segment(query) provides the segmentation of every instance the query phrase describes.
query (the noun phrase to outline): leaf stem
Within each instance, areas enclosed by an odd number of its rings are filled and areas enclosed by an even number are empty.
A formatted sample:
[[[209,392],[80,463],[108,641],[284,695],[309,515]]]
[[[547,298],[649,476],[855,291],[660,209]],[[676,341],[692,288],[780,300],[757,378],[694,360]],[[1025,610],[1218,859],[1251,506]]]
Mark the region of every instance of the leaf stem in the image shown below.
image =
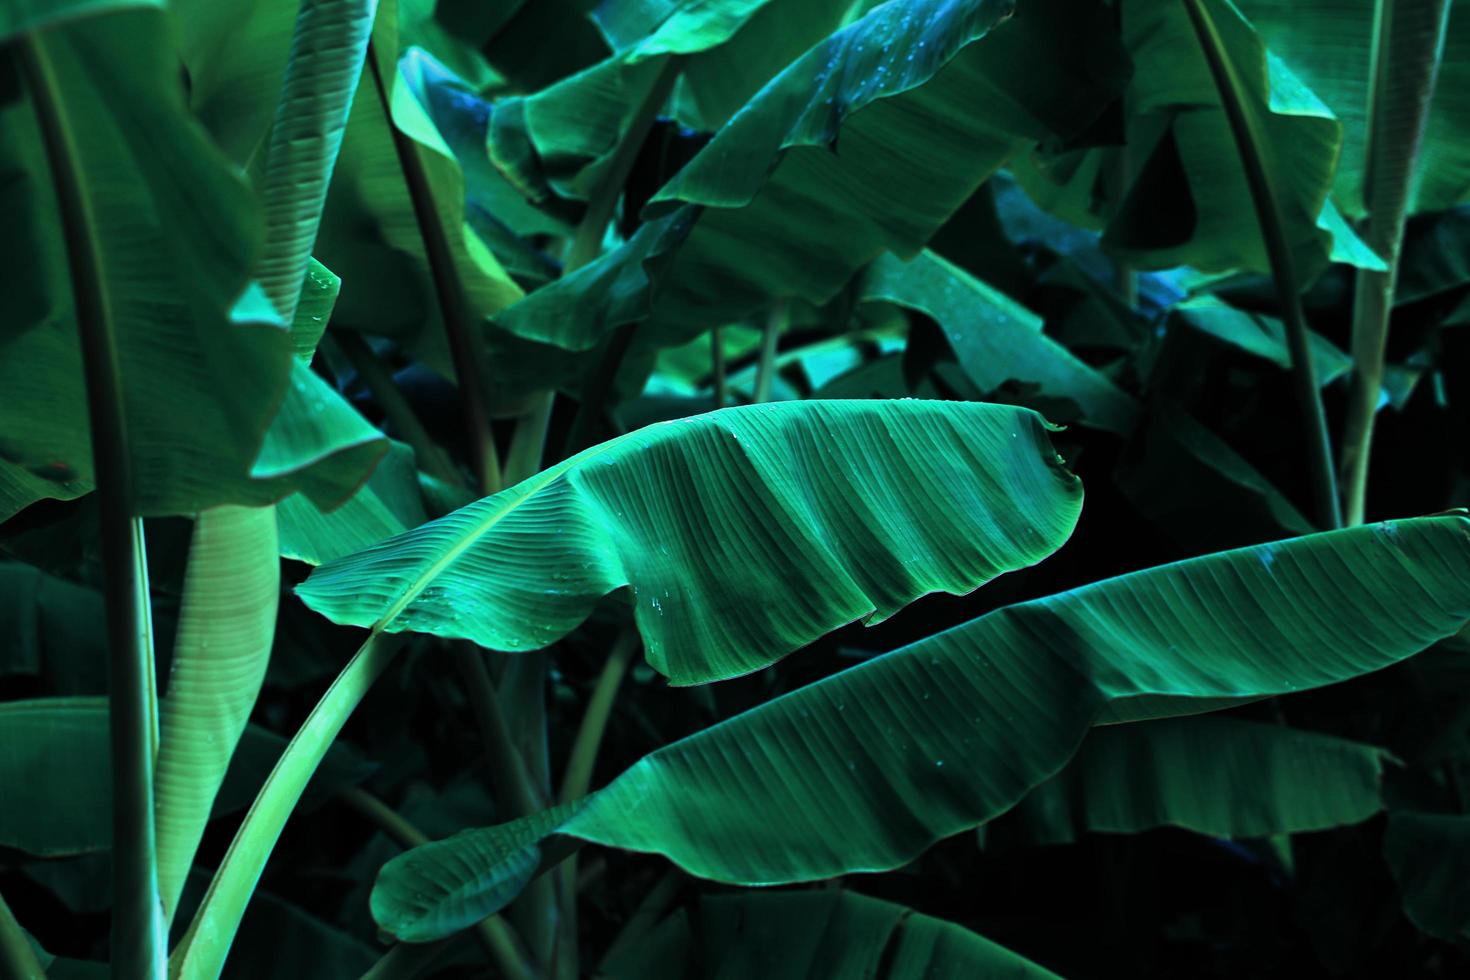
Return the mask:
[[[1291,371],[1305,440],[1318,523],[1329,530],[1342,525],[1330,437],[1308,341],[1308,335],[1294,263],[1271,174],[1261,155],[1267,138],[1255,128],[1240,95],[1242,84],[1224,49],[1224,41],[1203,0],[1182,0],[1190,19],[1228,119],[1253,202],[1283,314],[1291,359]]]
[[[640,636],[636,629],[627,626],[617,637],[590,696],[569,756],[557,802],[566,803],[586,795],[591,782],[596,759],[619,687],[640,645]]]
[[[770,310],[764,327],[753,393],[753,402],[757,404],[769,401],[773,387],[777,367],[776,362],[780,334],[784,330],[789,319],[789,307],[786,300],[778,300]]]
[[[477,923],[473,928],[476,938],[484,948],[502,976],[508,980],[532,980],[537,975],[518,936],[499,914],[494,914]],[[379,828],[403,848],[409,849],[430,843],[431,839],[376,796],[358,787],[350,787],[338,793],[343,802]]]
[[[423,164],[413,143],[393,122],[391,108],[391,89],[384,78],[371,40],[368,46],[367,59],[410,198],[444,324],[460,392],[460,400],[469,437],[477,482],[482,493],[494,493],[502,487],[501,467],[490,418],[487,380],[483,367],[478,325],[468,306],[460,276],[435,204]]]
[[[717,410],[726,406],[728,399],[727,369],[723,344],[722,329],[718,326],[711,329],[709,334],[711,346],[711,365],[713,392],[713,406]]]
[[[515,819],[539,811],[543,804],[537,800],[523,762],[515,746],[501,711],[499,702],[484,661],[486,653],[467,640],[452,644],[454,658],[464,680],[466,694],[471,704],[490,763],[496,805],[504,808],[506,820]]]
[[[126,421],[126,409],[117,339],[94,216],[67,105],[42,34],[27,35],[20,49],[57,200],[69,269],[86,386],[90,437],[100,515],[100,546],[105,578],[105,601],[108,632],[111,761],[114,787],[112,843],[114,856],[112,945],[114,970],[127,977],[157,977],[163,974],[167,938],[157,880],[153,774],[158,741],[158,718],[146,562]]]
[[[550,389],[533,394],[531,407],[518,421],[512,436],[505,467],[505,482],[507,486],[512,486],[533,475],[541,469],[548,429],[555,401],[556,392]]]
[[[328,335],[323,338],[323,344],[335,344],[357,372],[394,429],[414,450],[417,463],[427,473],[454,486],[464,483],[464,477],[452,463],[447,453],[432,438],[382,363],[361,336],[349,331],[342,331],[336,336]]]
[[[238,830],[188,930],[170,960],[170,975],[192,979],[218,976],[244,912],[278,838],[306,786],[344,724],[375,681],[392,662],[406,636],[374,631],[330,686],[286,748],[264,784]]]
[[[1345,520],[1348,525],[1361,524],[1364,518],[1368,471],[1374,425],[1380,403],[1385,350],[1409,196],[1442,56],[1449,12],[1449,0],[1378,0],[1376,7],[1363,196],[1368,216],[1363,232],[1366,243],[1389,265],[1386,271],[1359,269],[1355,287],[1351,342],[1354,367],[1345,420],[1342,465]]]
[[[46,973],[29,940],[4,898],[0,894],[0,973],[15,980],[45,980]]]

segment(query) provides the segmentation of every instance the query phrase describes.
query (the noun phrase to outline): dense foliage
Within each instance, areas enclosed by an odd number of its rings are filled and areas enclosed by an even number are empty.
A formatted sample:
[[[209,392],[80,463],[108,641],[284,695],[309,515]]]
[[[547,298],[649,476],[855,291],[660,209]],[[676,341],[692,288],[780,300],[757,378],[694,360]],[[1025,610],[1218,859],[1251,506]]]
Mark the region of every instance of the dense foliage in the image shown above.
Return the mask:
[[[1446,0],[433,0],[0,0],[0,199],[6,219],[0,353],[0,973],[16,976],[670,978],[1464,976],[1470,965],[1470,558],[1470,371],[1470,5]]]

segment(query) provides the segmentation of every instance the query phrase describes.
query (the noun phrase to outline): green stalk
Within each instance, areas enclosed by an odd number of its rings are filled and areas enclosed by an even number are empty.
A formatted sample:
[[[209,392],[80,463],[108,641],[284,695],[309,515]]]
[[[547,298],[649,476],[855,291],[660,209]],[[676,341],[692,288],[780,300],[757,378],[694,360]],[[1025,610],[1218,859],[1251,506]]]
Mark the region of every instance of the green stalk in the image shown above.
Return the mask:
[[[432,438],[395,383],[387,370],[360,335],[349,331],[340,331],[338,336],[324,335],[323,344],[336,346],[357,372],[395,430],[414,450],[417,462],[426,473],[452,485],[463,484],[464,478],[451,461],[448,455]]]
[[[196,980],[218,976],[247,905],[278,838],[306,786],[353,710],[390,664],[406,636],[373,631],[322,697],[275,765],[240,826],[188,930],[170,960],[170,975]]]
[[[788,303],[784,300],[778,300],[771,309],[764,327],[753,393],[753,402],[759,404],[769,401],[777,368],[776,362],[780,335],[789,320]]]
[[[129,445],[117,340],[92,209],[66,103],[41,34],[31,34],[21,43],[20,49],[56,195],[67,254],[87,392],[89,426],[100,516],[100,544],[104,570],[109,659],[111,761],[114,787],[112,841],[114,858],[112,943],[114,975],[131,977],[162,977],[166,953],[166,931],[157,880],[153,779],[158,723],[146,562]]]
[[[397,943],[393,946],[367,971],[363,974],[361,980],[409,980],[418,976],[448,950],[449,940],[436,943],[418,944]]]
[[[1240,96],[1243,86],[1224,50],[1223,40],[1203,0],[1182,0],[1190,19],[1228,119],[1253,202],[1283,314],[1291,359],[1291,372],[1310,464],[1310,475],[1318,523],[1326,529],[1337,528],[1342,524],[1329,431],[1307,339],[1307,327],[1300,299],[1300,288],[1274,185],[1262,155],[1267,138],[1258,131]]]
[[[604,970],[610,964],[624,951],[638,945],[661,919],[683,885],[683,877],[677,869],[672,869],[664,873],[656,885],[646,894],[607,950],[601,961],[601,966]]]
[[[458,270],[455,265],[446,232],[435,207],[427,176],[413,142],[393,124],[391,112],[391,89],[383,77],[373,45],[369,42],[367,60],[404,178],[425,252],[451,353],[480,492],[496,493],[502,486],[501,466],[491,425],[487,380],[484,373],[476,318],[470,312]]]
[[[554,406],[556,392],[551,389],[533,394],[531,409],[519,419],[513,433],[507,456],[505,471],[505,482],[507,486],[513,486],[540,471],[544,453],[548,428]]]
[[[1371,442],[1380,399],[1385,351],[1401,245],[1411,189],[1443,51],[1450,6],[1448,0],[1377,0],[1372,55],[1372,68],[1363,194],[1368,217],[1362,231],[1364,239],[1388,265],[1387,271],[1357,270],[1351,344],[1354,367],[1345,423],[1342,464],[1345,519],[1348,525],[1363,523]]]
[[[618,636],[594,686],[573,744],[559,793],[559,802],[565,803],[585,796],[590,786],[596,760],[618,690],[640,644],[640,636],[635,628],[627,627]],[[556,962],[558,977],[575,978],[578,974],[578,913],[577,856],[574,852],[558,867],[558,890],[561,901],[562,938]]]
[[[713,401],[715,410],[725,407],[728,401],[727,371],[723,345],[722,331],[720,327],[713,327],[710,333],[711,351],[711,366],[713,381]]]
[[[46,973],[26,935],[1,894],[0,897],[0,973],[15,980],[45,980]]]
[[[505,810],[504,820],[516,819],[542,809],[526,773],[524,763],[515,747],[500,709],[500,704],[484,661],[485,653],[469,641],[452,644],[454,658],[465,682],[465,692],[470,701],[490,764],[494,797],[497,805]]]
[[[477,940],[481,943],[504,980],[534,980],[537,974],[528,960],[523,946],[513,930],[497,913],[479,922],[473,927]],[[378,827],[403,848],[409,849],[431,843],[430,839],[408,821],[377,797],[357,787],[352,787],[339,792],[339,797],[350,807]]]

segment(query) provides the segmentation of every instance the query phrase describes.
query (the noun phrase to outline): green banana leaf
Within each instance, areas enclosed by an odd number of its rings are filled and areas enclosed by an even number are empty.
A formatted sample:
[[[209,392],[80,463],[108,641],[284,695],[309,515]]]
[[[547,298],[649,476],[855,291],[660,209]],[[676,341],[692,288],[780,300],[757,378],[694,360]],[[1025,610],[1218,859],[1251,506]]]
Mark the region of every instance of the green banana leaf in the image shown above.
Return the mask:
[[[1470,941],[1470,905],[1466,902],[1465,881],[1470,872],[1470,816],[1405,811],[1391,813],[1384,839],[1384,854],[1397,883],[1406,916],[1422,931],[1445,940]]]
[[[731,883],[774,884],[901,867],[935,841],[1000,816],[1068,763],[1093,725],[1198,713],[1245,701],[1330,684],[1388,666],[1459,630],[1470,615],[1470,518],[1459,514],[1359,527],[1226,552],[1144,570],[999,610],[797,690],[650,754],[583,800],[499,827],[470,831],[407,852],[384,866],[372,895],[374,918],[388,932],[420,941],[457,931],[492,911],[534,872],[538,849],[525,841],[554,831],[552,846],[573,846],[577,839],[666,856],[691,874]]]
[[[1100,728],[1089,734],[1076,755],[1061,772],[1029,793],[1014,809],[989,827],[992,837],[998,833],[1032,844],[1071,843],[1087,832],[1132,833],[1169,825],[1220,838],[1246,838],[1318,830],[1362,821],[1383,809],[1381,775],[1387,752],[1374,746],[1272,724],[1215,716],[1164,719]]]
[[[1333,186],[1333,198],[1344,213],[1355,220],[1365,214],[1363,198],[1372,78],[1375,4],[1336,0],[1303,4],[1277,0],[1238,0],[1238,5],[1276,57],[1280,57],[1305,84],[1328,105],[1343,125],[1343,141]],[[1460,0],[1451,0],[1448,29],[1420,159],[1409,193],[1409,213],[1434,211],[1470,201],[1470,68],[1470,9]]]
[[[593,287],[628,278],[608,271],[660,253],[661,282],[646,284],[641,302],[653,319],[635,335],[634,350],[680,345],[712,326],[737,322],[784,296],[825,303],[864,265],[888,251],[910,258],[981,183],[1013,154],[1048,136],[1071,137],[1089,124],[1122,87],[1121,48],[1090,31],[1102,6],[1089,3],[1082,14],[1056,0],[1030,3],[997,28],[1010,12],[1008,0],[894,0],[826,38],[776,76],[650,202],[643,215],[651,221],[623,248],[533,294],[543,329],[524,336],[573,349],[627,321],[628,301]],[[522,315],[513,307],[496,321],[518,334]],[[694,223],[684,238],[680,225]]]
[[[171,918],[219,789],[263,682],[274,635],[281,579],[274,508],[218,507],[202,512],[195,523],[167,693],[160,706],[160,738],[154,776],[158,882],[166,919]]]
[[[1131,430],[1139,411],[1135,401],[1104,375],[1075,357],[1066,348],[1042,333],[1042,318],[928,250],[907,263],[885,254],[866,270],[859,295],[864,299],[892,302],[932,316],[948,339],[965,374],[981,392],[992,393],[1008,383],[1017,383],[1040,399],[1073,404],[1071,412],[1048,412],[1048,416],[1122,434]]]
[[[633,951],[603,964],[598,975],[613,980],[730,980],[759,977],[769,980],[845,980],[856,977],[881,977],[885,980],[930,980],[989,977],[1055,979],[1055,974],[956,924],[921,914],[905,907],[844,890],[758,892],[702,897],[697,904],[665,918]]]
[[[1255,211],[1232,132],[1200,46],[1183,5],[1172,0],[1126,0],[1121,9],[1123,35],[1135,68],[1128,92],[1128,141],[1131,146],[1153,148],[1135,162],[1130,188],[1104,236],[1104,245],[1134,265],[1152,269],[1186,264],[1204,270],[1242,269],[1270,272]],[[1209,0],[1207,7],[1223,38],[1223,52],[1243,85],[1239,93],[1281,211],[1287,242],[1305,282],[1330,259],[1380,269],[1383,263],[1357,237],[1328,199],[1342,142],[1342,125],[1286,63],[1272,54],[1237,9],[1222,0]]]
[[[300,494],[284,499],[276,508],[281,556],[315,565],[346,556],[424,523],[428,518],[421,495],[412,449],[400,443],[392,443],[389,452],[375,469],[365,485],[342,505],[326,514]]]
[[[97,852],[110,848],[111,790],[106,698],[80,697],[8,701],[0,705],[0,845],[40,856],[57,856]],[[246,809],[287,744],[284,737],[254,725],[247,725],[226,777],[214,799],[211,815],[220,816]],[[306,805],[318,803],[338,790],[364,781],[375,770],[347,745],[337,743],[314,778]],[[167,697],[160,706],[167,711]]]
[[[525,651],[549,645],[581,624],[604,595],[628,586],[649,664],[678,684],[702,683],[756,671],[847,622],[878,622],[929,592],[967,593],[1002,573],[1038,562],[1066,541],[1081,509],[1081,486],[1051,449],[1046,422],[1028,410],[985,404],[904,400],[884,402],[801,402],[742,407],[648,427],[585,451],[517,485],[363,552],[322,565],[296,590],[305,604],[337,623],[464,638],[494,650]]]
[[[431,284],[438,282],[461,295],[476,325],[520,297],[522,292],[497,259],[490,246],[467,221],[464,172],[424,106],[425,87],[444,72],[424,50],[411,48],[399,29],[399,4],[394,0],[382,0],[374,26],[368,67],[354,99],[316,250],[318,257],[344,280],[335,316],[344,325],[397,339],[444,377],[454,377],[440,306]],[[404,166],[421,168],[427,200],[423,215],[416,212]],[[438,268],[431,265],[424,242],[425,233],[442,237],[449,256]],[[404,140],[404,160],[394,142]]]
[[[128,423],[142,510],[149,515],[187,514],[224,503],[264,504],[299,489],[327,508],[359,485],[384,447],[359,430],[338,441],[329,420],[287,421],[266,438],[283,399],[296,396],[290,335],[279,312],[246,277],[257,256],[259,215],[252,194],[183,106],[165,12],[137,10],[69,21],[46,34],[60,98],[71,118],[79,167],[88,179],[106,287],[117,327]],[[40,496],[75,497],[92,486],[85,399],[65,253],[45,156],[30,105],[11,74],[11,91],[0,102],[0,157],[13,177],[2,192],[13,219],[5,254],[15,287],[5,291],[0,339],[0,380],[8,396],[0,404],[0,452],[6,516]],[[313,382],[296,376],[303,390]]]

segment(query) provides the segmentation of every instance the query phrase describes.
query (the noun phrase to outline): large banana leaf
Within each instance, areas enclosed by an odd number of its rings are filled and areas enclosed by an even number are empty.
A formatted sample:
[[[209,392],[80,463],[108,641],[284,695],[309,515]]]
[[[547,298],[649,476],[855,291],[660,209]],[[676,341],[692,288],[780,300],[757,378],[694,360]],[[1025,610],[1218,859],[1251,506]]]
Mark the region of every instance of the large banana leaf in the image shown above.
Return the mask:
[[[1137,403],[1103,374],[1076,358],[1065,347],[1043,334],[1041,318],[928,250],[907,263],[891,255],[884,255],[867,269],[860,294],[863,299],[891,302],[917,310],[933,318],[949,340],[963,371],[981,392],[992,393],[1008,383],[1018,384],[1028,397],[1073,403],[1075,408],[1057,418],[1119,433],[1129,432],[1138,413]]]
[[[492,649],[520,651],[544,647],[575,629],[609,591],[629,587],[649,663],[677,684],[701,683],[757,670],[842,624],[880,620],[928,592],[966,593],[1004,572],[1033,564],[1053,552],[1069,535],[1081,507],[1081,486],[1051,449],[1046,422],[1029,410],[986,404],[905,400],[885,402],[802,402],[735,408],[636,431],[583,452],[516,486],[352,556],[321,565],[296,591],[309,606],[338,623],[465,638]]]
[[[1270,272],[1244,169],[1218,92],[1183,4],[1169,0],[1127,0],[1122,7],[1123,35],[1135,68],[1128,95],[1130,146],[1149,148],[1147,159],[1139,160],[1131,188],[1103,243],[1135,265],[1150,269],[1185,264],[1207,270],[1242,268]],[[1281,213],[1287,239],[1304,278],[1322,269],[1328,258],[1381,269],[1382,263],[1354,234],[1328,199],[1342,142],[1342,127],[1325,104],[1268,50],[1237,9],[1222,0],[1209,0],[1210,13],[1242,89],[1236,93],[1246,113]]]
[[[131,449],[144,514],[185,514],[223,503],[266,503],[301,488],[325,507],[343,499],[365,476],[383,444],[364,448],[361,432],[336,442],[325,421],[286,426],[269,444],[267,466],[255,468],[267,430],[292,384],[291,338],[279,313],[258,288],[243,289],[258,248],[259,216],[249,189],[184,108],[164,11],[134,10],[71,21],[47,33],[59,96],[71,114],[78,163],[93,205],[101,264],[117,330]],[[91,456],[67,265],[47,164],[31,107],[11,72],[0,102],[0,157],[9,176],[3,192],[11,223],[5,253],[12,286],[5,291],[0,343],[0,442],[7,515],[39,495],[73,497],[91,487]]]
[[[748,893],[702,897],[694,907],[682,909],[658,925],[636,948],[603,964],[599,974],[613,980],[735,980],[758,977],[768,980],[845,980],[858,977],[881,977],[885,980],[930,980],[991,977],[1054,979],[1053,973],[958,925],[914,912],[910,909],[843,890]]]
[[[669,222],[693,219],[693,228],[664,261],[666,282],[643,298],[655,321],[639,332],[635,347],[680,345],[711,326],[732,322],[765,308],[774,297],[797,296],[819,303],[830,299],[857,270],[886,251],[910,258],[983,181],[1016,152],[1048,136],[1074,137],[1114,98],[1122,83],[1121,51],[1114,35],[1094,31],[1104,8],[1089,2],[1081,12],[1056,0],[1028,3],[997,29],[1010,12],[1008,0],[893,0],[823,40],[772,79],[649,203],[644,216]],[[537,290],[543,323],[561,321],[569,333],[598,335],[618,325],[623,308],[594,287],[613,278],[590,268]],[[637,251],[610,253],[599,262],[612,265],[645,260]],[[542,334],[535,339],[575,349],[580,342]],[[517,332],[514,308],[497,320]],[[676,213],[686,205],[698,206],[683,219]]]
[[[111,845],[111,774],[108,762],[108,711],[106,698],[80,697],[9,701],[0,706],[0,845],[44,857],[104,851]],[[229,769],[209,812],[216,817],[249,807],[259,787],[285,748],[286,739],[259,726],[247,725]],[[358,784],[372,774],[373,768],[347,746],[339,744],[331,750],[308,792],[314,803],[345,787]],[[161,701],[162,710],[168,710],[167,697]]]
[[[1271,50],[1328,106],[1343,125],[1343,142],[1333,186],[1334,200],[1346,214],[1357,219],[1365,214],[1363,198],[1372,76],[1375,4],[1340,0],[1316,0],[1306,3],[1277,0],[1238,0],[1238,5]],[[1470,74],[1470,7],[1453,0],[1436,89],[1423,142],[1421,162],[1410,185],[1409,212],[1440,210],[1470,200]]]
[[[1455,515],[1360,527],[1206,556],[1134,573],[999,610],[801,689],[652,753],[584,800],[503,826],[468,832],[408,852],[386,865],[373,892],[374,917],[388,931],[421,939],[459,930],[492,910],[534,868],[537,846],[526,841],[548,833],[663,855],[693,874],[733,883],[772,884],[899,867],[937,840],[1001,815],[1066,764],[1094,724],[1198,713],[1232,703],[1329,684],[1387,666],[1460,629],[1470,611],[1470,517]]]
[[[1386,752],[1378,747],[1277,725],[1212,716],[1148,721],[1100,728],[1090,733],[1078,753],[1060,773],[1034,790],[996,825],[1030,843],[1069,843],[1085,832],[1132,833],[1163,826],[1174,826],[1222,838],[1245,838],[1323,829],[1363,821],[1383,808],[1381,774]]]

